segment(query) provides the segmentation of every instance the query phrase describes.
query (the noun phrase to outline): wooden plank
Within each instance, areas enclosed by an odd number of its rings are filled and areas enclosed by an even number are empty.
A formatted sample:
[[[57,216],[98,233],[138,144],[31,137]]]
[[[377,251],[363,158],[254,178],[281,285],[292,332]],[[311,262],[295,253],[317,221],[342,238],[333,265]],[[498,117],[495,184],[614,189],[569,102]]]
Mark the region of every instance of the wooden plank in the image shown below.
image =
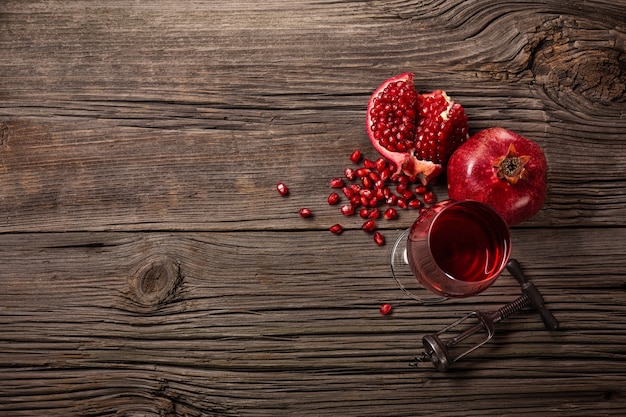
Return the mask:
[[[132,7],[116,1],[102,5],[80,2],[56,8],[33,2],[8,2],[1,16],[4,54],[13,58],[0,64],[0,116],[3,120],[0,170],[2,232],[86,230],[226,230],[234,228],[301,227],[297,221],[282,220],[305,203],[323,205],[326,180],[342,172],[350,152],[356,147],[372,152],[363,129],[364,108],[369,94],[385,77],[404,70],[415,70],[422,89],[444,88],[467,107],[472,131],[500,124],[533,138],[544,148],[550,165],[550,194],[543,211],[528,224],[566,226],[609,224],[625,225],[625,207],[624,82],[620,75],[619,46],[624,44],[623,8],[607,3],[571,5],[507,3],[506,8],[481,2],[458,2],[421,12],[423,5],[409,2],[371,7],[358,3],[305,3],[300,14],[291,13],[295,4],[280,1],[234,5],[215,2],[196,4],[192,14],[167,1]],[[278,179],[288,179],[300,193],[291,200],[295,205],[275,207],[271,188]]]
[[[263,1],[127,2],[7,0],[0,3],[0,195],[0,415],[308,416],[625,415],[624,241],[626,224],[626,141],[624,57],[626,4],[623,0],[517,2],[467,1]],[[328,179],[340,175],[355,147],[374,157],[363,126],[366,101],[381,80],[404,71],[416,72],[419,90],[445,89],[466,108],[472,132],[497,124],[534,138],[546,152],[550,168],[548,201],[536,217],[513,230],[513,251],[561,321],[562,330],[548,333],[535,313],[526,310],[498,325],[496,338],[444,375],[426,364],[415,369],[408,364],[420,351],[420,339],[474,309],[495,310],[520,294],[516,283],[506,275],[482,295],[435,306],[417,305],[394,285],[387,262],[392,241],[415,219],[415,211],[402,211],[398,221],[378,223],[388,242],[380,249],[359,229],[361,218],[346,218],[327,205]],[[280,198],[273,187],[281,179],[293,190],[288,198]],[[334,237],[326,229],[340,220],[348,231]],[[382,317],[377,311],[381,302],[393,303],[393,315]],[[316,214],[306,221],[295,214],[304,205]],[[440,200],[446,197],[445,180],[434,186]]]
[[[624,230],[603,228],[539,232],[531,229],[514,231],[514,254],[541,290],[561,323],[562,331],[546,332],[536,314],[526,311],[499,324],[495,339],[444,376],[425,364],[416,370],[408,364],[420,351],[420,336],[438,330],[470,310],[496,308],[518,296],[517,284],[506,275],[480,297],[434,306],[421,306],[406,298],[391,280],[387,263],[389,248],[373,248],[358,230],[338,237],[316,231],[227,233],[81,233],[4,235],[0,247],[0,296],[1,314],[0,362],[5,370],[0,374],[0,411],[14,415],[33,415],[42,408],[50,415],[73,415],[169,411],[182,415],[271,415],[296,412],[308,415],[379,415],[383,410],[394,415],[412,415],[416,408],[445,415],[504,413],[514,407],[526,416],[551,403],[551,412],[583,416],[599,406],[605,415],[626,410],[622,388],[626,379],[623,276],[614,272],[626,268],[620,248],[605,243],[622,235]],[[376,311],[380,302],[391,302],[396,310],[385,318]],[[569,248],[537,257],[554,247]],[[569,245],[584,236],[586,245]]]

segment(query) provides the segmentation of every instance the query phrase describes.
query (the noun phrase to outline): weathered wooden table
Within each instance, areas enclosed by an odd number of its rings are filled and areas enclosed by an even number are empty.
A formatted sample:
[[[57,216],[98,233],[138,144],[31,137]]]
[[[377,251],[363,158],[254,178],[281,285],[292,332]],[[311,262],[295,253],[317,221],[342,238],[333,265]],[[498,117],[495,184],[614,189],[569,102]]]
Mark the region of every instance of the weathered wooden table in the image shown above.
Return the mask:
[[[626,94],[626,3],[622,0],[520,2],[456,1],[104,1],[4,0],[0,6],[0,414],[4,416],[275,416],[457,416],[516,415],[601,416],[626,414]],[[542,145],[549,162],[549,194],[543,209],[532,219],[512,229],[514,253],[562,323],[559,331],[548,332],[530,309],[498,324],[496,338],[444,374],[426,364],[416,368],[408,364],[421,351],[421,338],[473,309],[492,310],[518,296],[518,284],[506,274],[490,289],[477,297],[424,307],[403,295],[391,278],[388,260],[392,241],[415,219],[415,211],[403,211],[397,221],[379,222],[388,244],[378,248],[361,229],[359,216],[344,218],[326,203],[329,179],[342,173],[354,148],[375,157],[364,130],[365,107],[370,94],[386,78],[404,71],[414,71],[420,91],[442,88],[466,107],[472,132],[498,125],[520,132]],[[280,198],[274,187],[281,180],[292,188],[289,198]],[[296,213],[304,205],[314,210],[315,217],[303,221]],[[348,230],[338,237],[328,227],[340,220]],[[395,306],[389,317],[377,312],[383,301]],[[446,197],[445,180],[434,187],[439,200]]]

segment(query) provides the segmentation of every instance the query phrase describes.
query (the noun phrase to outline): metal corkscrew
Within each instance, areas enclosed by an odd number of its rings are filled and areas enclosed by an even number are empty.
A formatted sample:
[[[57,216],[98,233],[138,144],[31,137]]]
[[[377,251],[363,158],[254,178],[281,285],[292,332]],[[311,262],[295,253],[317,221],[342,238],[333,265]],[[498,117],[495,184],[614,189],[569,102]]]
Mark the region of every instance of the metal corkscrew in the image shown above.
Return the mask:
[[[496,323],[525,308],[531,306],[539,312],[546,328],[550,330],[556,330],[559,326],[559,322],[545,305],[542,296],[532,282],[525,277],[517,260],[511,258],[505,267],[521,285],[522,295],[517,299],[494,312],[483,312],[475,311],[470,313],[436,333],[424,336],[422,340],[424,351],[415,360],[414,364],[431,361],[437,370],[443,372],[447,371],[451,365],[480,347],[490,340],[494,336]],[[471,319],[475,319],[477,323],[454,335],[446,338],[452,329]],[[453,353],[454,349],[462,342],[473,337],[478,339],[459,353]]]

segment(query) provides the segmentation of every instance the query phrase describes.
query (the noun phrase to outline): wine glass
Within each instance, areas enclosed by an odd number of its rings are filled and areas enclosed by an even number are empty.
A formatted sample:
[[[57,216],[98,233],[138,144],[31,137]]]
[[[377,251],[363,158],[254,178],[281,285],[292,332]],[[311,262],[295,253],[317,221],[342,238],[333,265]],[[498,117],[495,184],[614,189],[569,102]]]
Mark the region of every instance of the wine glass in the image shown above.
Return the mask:
[[[426,304],[439,302],[451,297],[458,298],[471,296],[480,293],[493,284],[505,267],[511,252],[510,234],[507,224],[497,212],[488,205],[477,201],[461,201],[445,200],[432,205],[419,216],[410,228],[404,231],[397,239],[392,249],[391,260],[392,275],[402,290],[411,297]]]

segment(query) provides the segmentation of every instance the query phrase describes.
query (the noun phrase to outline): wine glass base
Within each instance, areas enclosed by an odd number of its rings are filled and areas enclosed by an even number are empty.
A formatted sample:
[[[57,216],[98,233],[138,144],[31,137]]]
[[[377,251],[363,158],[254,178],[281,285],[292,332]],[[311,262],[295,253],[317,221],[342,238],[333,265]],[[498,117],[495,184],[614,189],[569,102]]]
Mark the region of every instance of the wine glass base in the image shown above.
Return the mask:
[[[448,299],[445,297],[436,295],[429,290],[422,286],[411,270],[408,260],[406,243],[408,234],[410,229],[407,229],[397,238],[392,248],[390,261],[392,276],[399,287],[405,294],[411,298],[424,304],[437,304]]]

